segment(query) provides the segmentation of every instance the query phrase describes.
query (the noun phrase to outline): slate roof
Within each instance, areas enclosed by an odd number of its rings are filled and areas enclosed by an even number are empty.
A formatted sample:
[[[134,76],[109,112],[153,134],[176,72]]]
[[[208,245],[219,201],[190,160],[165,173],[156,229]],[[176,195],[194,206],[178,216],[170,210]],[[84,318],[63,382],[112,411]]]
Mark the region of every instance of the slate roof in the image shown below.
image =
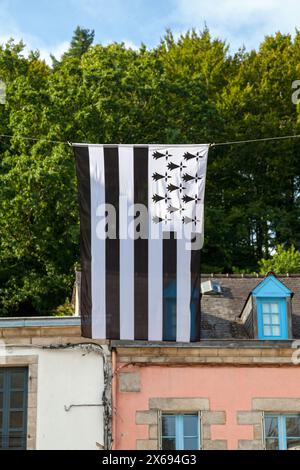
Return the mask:
[[[243,325],[240,323],[239,316],[251,291],[263,280],[264,276],[236,275],[211,275],[201,274],[201,282],[211,279],[218,280],[222,287],[222,294],[203,295],[201,302],[201,339],[247,339],[249,336]],[[276,276],[282,283],[294,293],[292,300],[292,329],[294,338],[300,338],[300,274],[298,275]]]

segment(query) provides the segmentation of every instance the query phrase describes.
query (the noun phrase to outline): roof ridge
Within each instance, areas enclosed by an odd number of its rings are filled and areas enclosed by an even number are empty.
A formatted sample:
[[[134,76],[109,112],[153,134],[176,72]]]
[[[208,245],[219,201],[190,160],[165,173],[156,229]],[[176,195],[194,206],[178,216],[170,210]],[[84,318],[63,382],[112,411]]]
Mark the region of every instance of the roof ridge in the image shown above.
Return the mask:
[[[253,278],[255,279],[260,278],[264,279],[267,275],[255,273],[251,274],[247,274],[239,273],[240,274],[232,273],[201,273],[201,277],[216,278],[239,278],[237,279],[244,278]],[[283,274],[274,274],[276,277],[281,278],[300,278],[300,273],[287,273]]]

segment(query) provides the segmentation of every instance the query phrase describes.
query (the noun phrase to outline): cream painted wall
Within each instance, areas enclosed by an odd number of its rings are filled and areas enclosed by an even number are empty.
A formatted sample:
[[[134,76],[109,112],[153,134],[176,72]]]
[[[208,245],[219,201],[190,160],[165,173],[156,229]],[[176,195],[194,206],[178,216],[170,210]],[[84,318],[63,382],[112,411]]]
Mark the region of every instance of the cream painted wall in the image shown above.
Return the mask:
[[[61,450],[88,450],[99,449],[96,443],[103,445],[103,406],[91,407],[74,407],[67,412],[64,407],[73,404],[102,404],[102,395],[104,387],[103,358],[98,352],[75,349],[51,350],[32,348],[21,348],[9,348],[9,355],[39,355],[38,368],[37,417],[37,431],[36,448],[40,450],[54,449]]]

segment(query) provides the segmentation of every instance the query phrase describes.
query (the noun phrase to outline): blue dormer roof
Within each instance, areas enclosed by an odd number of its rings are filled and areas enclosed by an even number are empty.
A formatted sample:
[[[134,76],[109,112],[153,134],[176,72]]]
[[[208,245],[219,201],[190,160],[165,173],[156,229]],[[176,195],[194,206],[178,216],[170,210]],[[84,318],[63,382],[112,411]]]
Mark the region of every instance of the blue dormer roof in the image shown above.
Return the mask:
[[[270,274],[261,282],[253,289],[252,294],[255,297],[273,297],[271,298],[278,297],[289,297],[293,295],[293,292],[285,286],[282,282],[277,279],[277,277],[272,274]]]

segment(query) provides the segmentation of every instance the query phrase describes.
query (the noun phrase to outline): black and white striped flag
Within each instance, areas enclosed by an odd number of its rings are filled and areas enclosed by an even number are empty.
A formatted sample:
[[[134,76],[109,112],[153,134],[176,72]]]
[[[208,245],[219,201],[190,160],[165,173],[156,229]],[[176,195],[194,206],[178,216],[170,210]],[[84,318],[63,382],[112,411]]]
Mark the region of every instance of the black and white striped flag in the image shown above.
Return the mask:
[[[168,340],[188,342],[198,340],[200,332],[200,250],[203,240],[204,198],[206,171],[209,145],[178,146],[158,145],[96,145],[74,144],[79,195],[81,230],[81,266],[82,270],[81,299],[82,334],[87,337],[101,339],[142,340],[157,341]]]

